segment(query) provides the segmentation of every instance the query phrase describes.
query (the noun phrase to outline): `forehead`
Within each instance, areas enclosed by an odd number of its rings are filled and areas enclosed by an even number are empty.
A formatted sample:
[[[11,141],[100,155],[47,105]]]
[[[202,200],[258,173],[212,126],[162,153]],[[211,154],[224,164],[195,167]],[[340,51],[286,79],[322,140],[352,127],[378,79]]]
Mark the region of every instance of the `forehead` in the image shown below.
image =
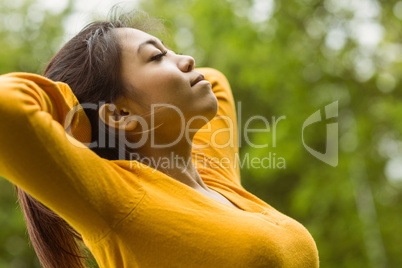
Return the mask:
[[[120,43],[123,48],[127,47],[138,48],[139,45],[145,41],[156,37],[137,29],[129,28],[118,28],[116,29],[115,30],[117,35]]]

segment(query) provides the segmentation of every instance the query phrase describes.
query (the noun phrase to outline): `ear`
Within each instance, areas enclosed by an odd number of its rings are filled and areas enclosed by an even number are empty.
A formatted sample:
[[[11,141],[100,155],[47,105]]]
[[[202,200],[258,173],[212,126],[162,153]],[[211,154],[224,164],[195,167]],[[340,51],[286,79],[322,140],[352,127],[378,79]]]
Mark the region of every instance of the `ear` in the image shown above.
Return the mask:
[[[107,125],[116,129],[119,129],[129,131],[134,130],[136,127],[138,122],[131,112],[124,108],[120,108],[116,107],[116,105],[109,103],[105,103],[100,107],[99,112],[99,116],[102,121]]]

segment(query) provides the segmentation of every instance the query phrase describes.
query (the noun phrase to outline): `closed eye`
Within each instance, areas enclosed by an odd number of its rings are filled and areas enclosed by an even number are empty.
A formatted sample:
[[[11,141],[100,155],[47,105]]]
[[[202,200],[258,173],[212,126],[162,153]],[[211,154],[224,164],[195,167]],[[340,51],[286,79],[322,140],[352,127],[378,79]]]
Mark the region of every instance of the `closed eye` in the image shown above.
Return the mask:
[[[166,55],[168,51],[167,50],[163,52],[156,55],[152,56],[150,60],[153,61],[161,60],[162,58],[162,57],[166,56]]]

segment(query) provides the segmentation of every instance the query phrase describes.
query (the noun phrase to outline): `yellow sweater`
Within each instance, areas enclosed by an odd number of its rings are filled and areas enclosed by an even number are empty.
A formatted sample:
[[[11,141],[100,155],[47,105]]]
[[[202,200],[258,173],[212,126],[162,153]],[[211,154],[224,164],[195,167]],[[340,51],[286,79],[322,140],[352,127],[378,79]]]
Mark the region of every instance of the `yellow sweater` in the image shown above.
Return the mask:
[[[319,267],[318,252],[313,238],[301,224],[281,213],[244,189],[240,183],[239,169],[232,164],[223,166],[210,161],[226,158],[234,163],[238,149],[236,136],[233,144],[220,148],[209,143],[214,130],[229,127],[229,121],[215,119],[195,135],[194,144],[210,144],[209,148],[193,149],[193,161],[204,161],[204,165],[198,165],[200,174],[206,185],[224,196],[240,208],[232,207],[200,193],[192,188],[152,168],[135,161],[111,161],[100,157],[82,144],[90,142],[90,124],[82,109],[71,117],[70,109],[79,104],[68,85],[51,81],[38,75],[23,73],[11,73],[0,77],[0,174],[25,190],[61,216],[83,235],[84,241],[101,267]],[[233,97],[227,80],[220,72],[207,68],[199,69],[213,85],[213,90],[219,101],[218,116],[226,116],[236,123]],[[218,145],[226,144],[230,139],[228,131],[222,131],[213,137]]]

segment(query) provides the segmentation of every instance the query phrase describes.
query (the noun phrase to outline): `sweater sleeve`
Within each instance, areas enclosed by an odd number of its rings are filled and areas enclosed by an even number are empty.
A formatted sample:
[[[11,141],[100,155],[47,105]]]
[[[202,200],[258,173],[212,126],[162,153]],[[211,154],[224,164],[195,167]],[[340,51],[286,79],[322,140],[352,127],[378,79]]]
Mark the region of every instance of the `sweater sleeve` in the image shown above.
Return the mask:
[[[72,110],[80,105],[71,90],[66,84],[53,82],[39,75],[23,73],[13,73],[0,76],[0,175],[23,189],[62,217],[82,234],[96,239],[102,237],[132,210],[138,203],[142,196],[141,187],[128,179],[133,177],[128,175],[111,161],[99,157],[83,144],[90,141],[90,123],[82,109]]]
[[[236,113],[234,101],[231,89],[227,79],[221,72],[211,68],[198,68],[197,70],[204,74],[205,78],[212,84],[212,89],[218,101],[219,108],[216,116],[196,133],[193,142],[193,159],[201,175],[206,173],[213,176],[218,176],[224,180],[240,185],[240,180],[238,146],[238,134]]]

